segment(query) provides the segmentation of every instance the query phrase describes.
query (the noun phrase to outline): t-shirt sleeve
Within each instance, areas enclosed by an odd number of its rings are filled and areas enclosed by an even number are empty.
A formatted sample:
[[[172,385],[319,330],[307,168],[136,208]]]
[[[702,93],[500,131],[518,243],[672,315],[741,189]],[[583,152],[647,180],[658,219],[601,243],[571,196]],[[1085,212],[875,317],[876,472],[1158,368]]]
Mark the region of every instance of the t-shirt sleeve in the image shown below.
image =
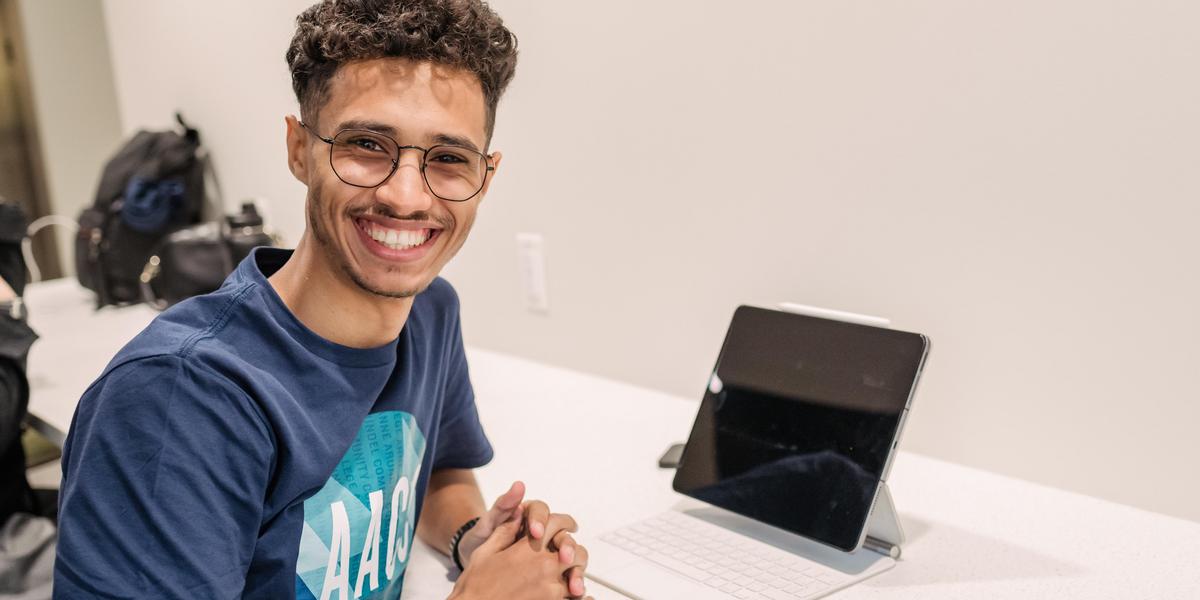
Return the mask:
[[[457,298],[453,297],[452,325],[448,328],[447,381],[433,465],[434,470],[445,468],[476,468],[487,464],[493,458],[493,449],[483,430],[475,403],[475,399],[462,339],[461,326],[457,308]]]
[[[82,398],[63,452],[63,486],[60,494],[59,535],[54,587],[56,597],[240,598],[261,524],[265,494],[273,470],[274,442],[262,412],[242,390],[208,368],[172,355],[137,360],[114,368],[94,384]]]

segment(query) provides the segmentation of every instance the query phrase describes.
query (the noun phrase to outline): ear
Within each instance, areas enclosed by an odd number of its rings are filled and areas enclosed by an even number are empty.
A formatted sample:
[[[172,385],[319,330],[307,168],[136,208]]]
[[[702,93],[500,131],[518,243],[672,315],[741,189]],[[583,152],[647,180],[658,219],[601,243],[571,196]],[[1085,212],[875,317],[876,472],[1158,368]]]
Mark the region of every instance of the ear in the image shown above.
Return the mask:
[[[489,154],[492,169],[488,174],[484,184],[484,186],[478,195],[478,203],[481,203],[486,196],[489,188],[494,179],[498,174],[501,161],[503,156],[501,152],[497,151]]]
[[[310,144],[309,134],[300,124],[298,119],[293,115],[285,116],[287,156],[288,166],[294,177],[306,186],[309,180],[310,158],[309,148]]]

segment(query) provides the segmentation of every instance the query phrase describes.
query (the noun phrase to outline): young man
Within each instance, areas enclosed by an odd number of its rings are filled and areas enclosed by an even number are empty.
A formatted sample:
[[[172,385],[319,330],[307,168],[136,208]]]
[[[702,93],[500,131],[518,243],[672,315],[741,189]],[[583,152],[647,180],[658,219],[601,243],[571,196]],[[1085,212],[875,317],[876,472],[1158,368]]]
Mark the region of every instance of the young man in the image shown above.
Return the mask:
[[[258,248],[217,292],[181,303],[165,313],[122,350],[82,398],[64,451],[60,540],[55,585],[58,597],[281,598],[398,598],[414,533],[464,566],[452,599],[546,599],[582,596],[586,550],[570,539],[575,523],[538,502],[525,502],[519,481],[487,511],[471,470],[488,462],[493,453],[478,420],[460,334],[457,296],[437,274],[464,242],[502,157],[488,149],[497,102],[515,69],[516,41],[497,16],[479,0],[327,0],[303,12],[287,55],[302,116],[286,118],[288,168],[307,188],[306,231],[294,252]]]

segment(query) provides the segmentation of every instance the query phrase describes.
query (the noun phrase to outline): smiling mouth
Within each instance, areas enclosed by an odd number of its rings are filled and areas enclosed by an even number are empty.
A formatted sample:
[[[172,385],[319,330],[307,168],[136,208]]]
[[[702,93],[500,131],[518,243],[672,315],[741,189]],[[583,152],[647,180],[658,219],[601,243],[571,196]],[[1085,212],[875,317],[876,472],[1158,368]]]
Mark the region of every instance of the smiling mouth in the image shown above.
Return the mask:
[[[427,228],[419,229],[395,229],[384,227],[374,222],[356,218],[356,226],[369,237],[383,246],[392,250],[407,250],[427,244],[437,237],[440,230]]]

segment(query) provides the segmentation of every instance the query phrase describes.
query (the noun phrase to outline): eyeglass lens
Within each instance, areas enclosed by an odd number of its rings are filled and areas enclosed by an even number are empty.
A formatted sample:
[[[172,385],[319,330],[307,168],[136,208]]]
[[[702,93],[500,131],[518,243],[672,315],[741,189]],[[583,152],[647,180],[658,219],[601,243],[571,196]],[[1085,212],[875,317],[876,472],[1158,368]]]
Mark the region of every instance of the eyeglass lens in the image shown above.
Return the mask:
[[[331,146],[331,165],[338,177],[348,184],[363,187],[374,187],[380,185],[390,176],[399,160],[400,150],[395,141],[386,136],[363,130],[343,130],[336,135]],[[459,146],[439,145],[429,149],[425,156],[423,175],[433,194],[446,200],[461,201],[469,199],[481,190],[487,170],[487,163],[483,154]]]

